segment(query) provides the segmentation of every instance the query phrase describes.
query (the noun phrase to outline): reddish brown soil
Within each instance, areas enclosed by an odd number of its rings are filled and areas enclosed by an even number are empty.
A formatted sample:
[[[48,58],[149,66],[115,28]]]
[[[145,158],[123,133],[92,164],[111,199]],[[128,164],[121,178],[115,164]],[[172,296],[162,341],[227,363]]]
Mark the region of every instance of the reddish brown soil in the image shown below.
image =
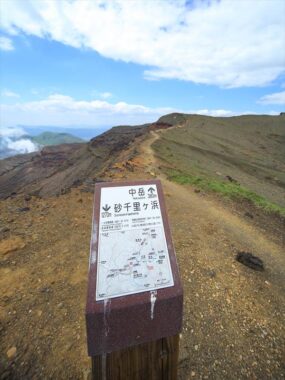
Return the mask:
[[[184,326],[181,334],[179,368],[179,379],[282,379],[285,375],[284,365],[285,329],[284,325],[285,299],[284,287],[285,267],[284,246],[281,222],[275,221],[278,230],[270,228],[271,216],[257,212],[253,219],[243,216],[247,210],[202,192],[196,193],[194,188],[177,185],[166,180],[159,170],[160,163],[155,159],[151,146],[159,136],[154,132],[140,144],[136,157],[132,158],[135,149],[131,147],[121,153],[110,170],[102,174],[109,180],[156,178],[162,179],[185,295],[184,310]],[[26,201],[23,194],[0,202],[1,227],[0,267],[0,379],[87,379],[90,374],[90,362],[86,352],[85,322],[84,317],[93,195],[89,185],[72,190],[67,194],[44,199],[33,197]],[[240,250],[249,251],[258,256],[265,262],[265,272],[256,272],[235,261],[235,255]],[[262,218],[262,224],[257,222],[257,218]],[[29,207],[24,211],[19,211],[24,207]]]

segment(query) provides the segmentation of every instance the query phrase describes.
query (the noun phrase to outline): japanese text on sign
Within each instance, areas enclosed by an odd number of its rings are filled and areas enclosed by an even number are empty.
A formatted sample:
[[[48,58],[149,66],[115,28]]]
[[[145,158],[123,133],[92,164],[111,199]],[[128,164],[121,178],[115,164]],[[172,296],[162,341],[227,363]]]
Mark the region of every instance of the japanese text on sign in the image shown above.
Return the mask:
[[[100,300],[168,287],[174,284],[169,258],[159,200],[156,185],[138,185],[136,186],[106,187],[101,189],[99,236],[97,274],[97,283],[96,300]]]

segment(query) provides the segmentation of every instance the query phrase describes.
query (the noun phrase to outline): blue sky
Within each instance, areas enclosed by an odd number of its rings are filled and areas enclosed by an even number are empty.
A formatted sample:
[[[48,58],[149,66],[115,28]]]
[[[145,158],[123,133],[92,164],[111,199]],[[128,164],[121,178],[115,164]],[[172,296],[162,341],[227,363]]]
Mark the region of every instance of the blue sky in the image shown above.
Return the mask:
[[[21,126],[45,126],[97,128],[122,124],[140,124],[156,120],[161,114],[176,111],[226,116],[248,113],[277,114],[285,109],[285,2],[276,0],[224,1],[135,1],[125,0],[115,1],[63,0],[59,1],[31,0],[2,0],[0,38],[1,60],[1,128]]]

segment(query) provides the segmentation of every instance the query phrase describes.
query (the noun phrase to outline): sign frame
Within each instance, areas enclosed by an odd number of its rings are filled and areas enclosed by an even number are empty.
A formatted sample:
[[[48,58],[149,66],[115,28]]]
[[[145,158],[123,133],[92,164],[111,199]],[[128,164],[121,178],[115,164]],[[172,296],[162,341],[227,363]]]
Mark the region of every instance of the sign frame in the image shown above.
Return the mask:
[[[108,182],[95,184],[93,217],[90,250],[89,271],[86,310],[87,343],[89,356],[95,356],[163,338],[173,336],[180,333],[182,326],[183,292],[167,215],[161,182],[157,180],[146,180],[142,181]],[[106,187],[141,186],[139,185],[156,185],[167,246],[174,284],[173,286],[123,296],[96,301],[97,271],[97,264],[100,218],[101,190]]]

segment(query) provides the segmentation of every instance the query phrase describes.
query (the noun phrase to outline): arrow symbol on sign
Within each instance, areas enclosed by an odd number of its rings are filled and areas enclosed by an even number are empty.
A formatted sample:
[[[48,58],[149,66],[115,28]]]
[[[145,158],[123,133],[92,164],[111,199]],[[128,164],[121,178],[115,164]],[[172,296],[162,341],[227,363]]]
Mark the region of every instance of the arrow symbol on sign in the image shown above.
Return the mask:
[[[111,206],[108,206],[106,203],[106,205],[102,207],[105,212],[108,212],[110,210]]]
[[[149,191],[152,195],[155,191],[156,190],[152,187],[151,187],[148,189],[148,193]]]

